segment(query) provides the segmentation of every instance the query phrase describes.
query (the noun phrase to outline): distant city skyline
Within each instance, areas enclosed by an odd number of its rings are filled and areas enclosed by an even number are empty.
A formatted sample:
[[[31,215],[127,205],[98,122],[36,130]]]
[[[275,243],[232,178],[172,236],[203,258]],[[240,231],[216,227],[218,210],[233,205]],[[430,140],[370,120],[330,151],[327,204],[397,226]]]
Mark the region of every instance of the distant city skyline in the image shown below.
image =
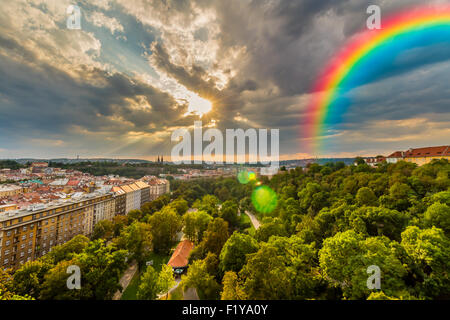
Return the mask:
[[[422,3],[418,0],[381,1],[329,0],[277,1],[217,0],[207,1],[83,0],[74,2],[67,0],[12,0],[2,6],[0,20],[0,159],[25,158],[106,158],[155,160],[159,154],[169,161],[172,146],[170,134],[178,128],[190,128],[195,120],[201,120],[205,127],[222,130],[241,128],[280,128],[280,160],[315,158],[315,154],[308,153],[301,132],[311,88],[323,67],[340,48],[366,26],[367,5],[380,5],[382,18],[390,13]],[[394,68],[352,91],[353,102],[320,158],[351,158],[357,156],[387,155],[395,151],[422,147],[448,145],[450,134],[450,41],[437,45],[407,51],[396,58]],[[81,8],[80,30],[67,28],[67,7],[74,4]],[[447,1],[434,0],[427,3],[441,4]]]

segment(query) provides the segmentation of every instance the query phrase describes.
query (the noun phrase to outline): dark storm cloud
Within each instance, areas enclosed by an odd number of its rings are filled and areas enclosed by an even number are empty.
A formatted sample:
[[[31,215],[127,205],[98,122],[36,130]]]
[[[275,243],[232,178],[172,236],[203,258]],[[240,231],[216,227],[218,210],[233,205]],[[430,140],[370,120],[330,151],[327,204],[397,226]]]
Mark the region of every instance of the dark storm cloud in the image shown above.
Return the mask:
[[[0,109],[0,131],[19,134],[21,128],[23,135],[46,133],[56,136],[64,137],[73,125],[92,132],[100,132],[105,131],[117,134],[122,134],[128,131],[142,131],[148,133],[156,132],[170,128],[174,125],[190,125],[193,119],[181,117],[187,110],[187,106],[178,104],[170,95],[139,81],[117,73],[111,74],[99,69],[87,69],[79,71],[76,77],[54,67],[35,60],[35,56],[14,40],[1,37],[0,42],[4,45],[3,49],[7,48],[9,54],[20,53],[24,59],[19,61],[3,55],[0,60],[0,92],[5,98]],[[83,79],[95,79],[95,84]]]

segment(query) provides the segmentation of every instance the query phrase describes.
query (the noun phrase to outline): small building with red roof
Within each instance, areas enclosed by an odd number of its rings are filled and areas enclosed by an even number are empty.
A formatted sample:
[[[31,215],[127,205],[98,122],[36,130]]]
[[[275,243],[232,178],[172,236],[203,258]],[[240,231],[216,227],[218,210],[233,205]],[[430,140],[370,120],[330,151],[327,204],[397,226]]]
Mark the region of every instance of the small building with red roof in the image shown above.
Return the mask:
[[[183,240],[178,244],[168,263],[168,265],[172,267],[175,272],[177,269],[181,269],[183,271],[188,267],[189,261],[188,259],[190,254],[194,247],[194,243],[188,240]]]

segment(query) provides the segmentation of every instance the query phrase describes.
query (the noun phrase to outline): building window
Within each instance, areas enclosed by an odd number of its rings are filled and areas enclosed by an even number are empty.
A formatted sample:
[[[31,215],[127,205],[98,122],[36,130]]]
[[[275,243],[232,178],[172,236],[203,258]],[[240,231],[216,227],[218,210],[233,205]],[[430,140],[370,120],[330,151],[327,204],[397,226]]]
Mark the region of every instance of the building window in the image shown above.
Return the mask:
[[[23,229],[24,232],[28,231],[27,230],[27,226],[24,226]]]
[[[8,246],[10,244],[10,240],[7,240],[5,245]]]

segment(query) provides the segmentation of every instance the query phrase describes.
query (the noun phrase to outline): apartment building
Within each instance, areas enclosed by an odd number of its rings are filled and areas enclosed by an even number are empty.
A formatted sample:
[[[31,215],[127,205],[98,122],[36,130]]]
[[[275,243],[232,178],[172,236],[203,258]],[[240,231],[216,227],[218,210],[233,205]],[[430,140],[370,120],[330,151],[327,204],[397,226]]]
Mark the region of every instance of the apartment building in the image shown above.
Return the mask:
[[[0,267],[4,269],[17,269],[24,263],[38,258],[46,254],[56,245],[62,244],[79,234],[90,235],[96,222],[100,221],[100,218],[112,219],[115,209],[115,199],[112,194],[98,194],[94,193],[68,200],[60,200],[46,204],[33,205],[25,209],[8,211],[0,214]]]
[[[153,180],[148,181],[148,183],[150,187],[150,200],[152,201],[163,195],[170,192],[170,184],[168,180],[164,179],[151,179]]]
[[[115,214],[115,197],[114,199],[111,195],[107,198],[106,198],[102,201],[95,203],[94,208],[94,216],[93,223],[94,225],[98,222],[102,220],[107,220],[112,221],[113,218]]]
[[[126,185],[119,187],[125,192],[126,196],[126,205],[125,212],[126,214],[132,210],[139,210],[143,204],[151,200],[150,193],[150,186],[145,183],[146,182],[139,181]]]
[[[150,201],[152,201],[165,194],[170,192],[170,184],[169,180],[163,179],[159,179],[155,177],[150,178],[146,181],[150,188]]]
[[[134,197],[135,193],[134,190],[127,185],[121,186],[121,188],[125,193],[126,195],[126,203],[125,214],[129,214],[127,213],[134,209],[133,207],[134,205]]]
[[[144,203],[150,202],[150,186],[144,182],[142,181],[137,181],[135,184],[139,187],[141,192],[140,201],[140,206],[142,207]]]
[[[125,191],[121,188],[117,186],[113,186],[111,190],[114,194],[115,198],[115,214],[118,215],[125,215],[126,211],[126,195]]]
[[[429,163],[435,159],[445,159],[450,160],[450,146],[448,145],[446,146],[427,147],[421,148],[411,148],[406,151],[397,151],[388,156],[385,160],[389,163],[395,163],[399,161],[404,161],[414,163],[420,166]]]
[[[0,213],[12,210],[17,210],[18,208],[19,207],[15,204],[9,204],[5,205],[0,205]]]
[[[431,147],[410,149],[405,152],[405,161],[415,163],[420,166],[429,163],[435,159],[445,159],[450,160],[450,150],[448,145],[446,146]]]
[[[134,191],[134,195],[133,200],[134,201],[133,205],[133,209],[139,210],[141,207],[141,188],[136,185],[136,183],[134,183],[129,185],[129,187]]]
[[[22,191],[22,187],[14,185],[0,185],[0,198],[4,198],[11,197],[17,195],[19,195]]]

